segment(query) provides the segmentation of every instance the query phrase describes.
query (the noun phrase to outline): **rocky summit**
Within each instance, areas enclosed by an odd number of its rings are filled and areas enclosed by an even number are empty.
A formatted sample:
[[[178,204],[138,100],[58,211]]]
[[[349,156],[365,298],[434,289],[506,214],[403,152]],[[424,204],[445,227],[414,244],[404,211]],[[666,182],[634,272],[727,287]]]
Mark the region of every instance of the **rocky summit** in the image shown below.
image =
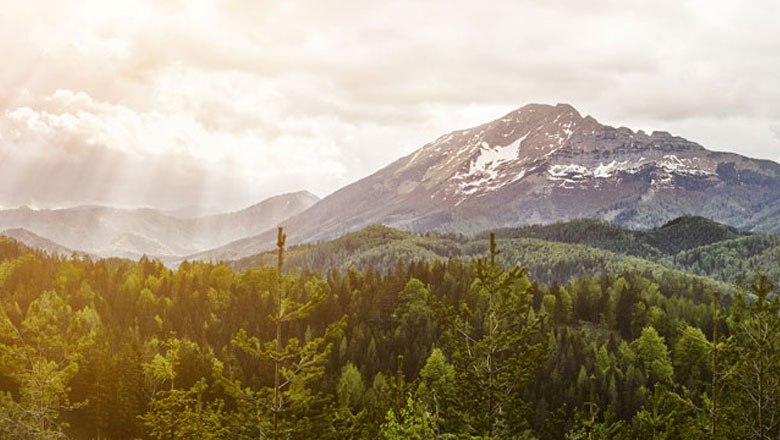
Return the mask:
[[[441,230],[468,233],[494,228],[553,222],[583,217],[600,219],[639,229],[657,226],[681,215],[699,215],[743,229],[780,232],[780,165],[770,161],[750,159],[736,154],[713,152],[694,142],[660,131],[649,133],[605,125],[566,104],[551,105],[529,104],[491,122],[472,128],[448,133],[377,172],[334,193],[285,223],[294,243],[332,238],[370,224],[381,224],[413,231]],[[214,258],[229,258],[251,254],[273,246],[271,232],[236,242],[203,256]]]

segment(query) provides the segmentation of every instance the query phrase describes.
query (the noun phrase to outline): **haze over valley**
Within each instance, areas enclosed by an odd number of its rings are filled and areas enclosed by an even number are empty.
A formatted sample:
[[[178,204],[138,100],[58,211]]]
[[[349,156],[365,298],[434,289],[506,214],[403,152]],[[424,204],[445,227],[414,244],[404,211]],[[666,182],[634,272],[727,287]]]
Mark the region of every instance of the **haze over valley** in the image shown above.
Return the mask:
[[[328,240],[373,224],[418,232],[438,231],[473,234],[490,229],[552,223],[579,218],[594,218],[638,230],[654,228],[683,215],[699,215],[747,231],[780,232],[780,165],[772,161],[752,159],[732,153],[713,152],[696,143],[661,131],[649,133],[604,125],[591,116],[583,116],[569,104],[528,104],[498,119],[474,127],[446,133],[386,167],[321,199],[306,191],[279,195],[236,212],[189,217],[186,210],[126,209],[103,206],[83,206],[53,210],[22,208],[0,211],[0,229],[22,229],[68,249],[103,257],[139,258],[142,254],[173,263],[186,259],[233,260],[273,249],[277,225],[284,224],[290,232],[290,244]]]

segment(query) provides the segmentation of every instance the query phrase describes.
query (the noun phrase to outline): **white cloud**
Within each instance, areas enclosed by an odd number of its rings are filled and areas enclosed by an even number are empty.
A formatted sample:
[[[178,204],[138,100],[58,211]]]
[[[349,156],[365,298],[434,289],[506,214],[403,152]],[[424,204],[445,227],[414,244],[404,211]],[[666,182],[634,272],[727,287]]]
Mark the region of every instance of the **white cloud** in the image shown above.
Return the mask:
[[[767,0],[747,4],[733,0],[596,1],[398,1],[394,2],[229,0],[224,2],[151,0],[129,2],[77,1],[64,8],[49,0],[5,4],[0,19],[0,51],[8,61],[0,72],[0,182],[13,189],[0,192],[0,204],[89,202],[170,206],[200,203],[235,208],[279,192],[305,188],[322,195],[369,173],[447,131],[477,125],[529,102],[567,102],[606,123],[675,132],[711,148],[776,159],[780,141],[776,128],[780,123],[780,27],[780,4]],[[57,177],[59,182],[37,183],[37,172]]]

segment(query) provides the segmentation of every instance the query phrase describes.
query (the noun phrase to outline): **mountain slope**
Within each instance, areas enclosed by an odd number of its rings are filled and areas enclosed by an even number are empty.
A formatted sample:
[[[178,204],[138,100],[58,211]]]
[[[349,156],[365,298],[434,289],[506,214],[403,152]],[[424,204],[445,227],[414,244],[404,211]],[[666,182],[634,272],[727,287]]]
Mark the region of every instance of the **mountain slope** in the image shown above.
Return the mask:
[[[533,225],[524,227],[501,229],[496,231],[499,238],[533,238],[549,241],[576,244],[583,244],[588,246],[639,257],[655,259],[673,255],[686,250],[747,236],[751,234],[738,231],[734,228],[698,216],[684,216],[673,220],[660,227],[649,230],[630,230],[616,225],[593,219],[577,219],[567,222],[558,222],[546,225]]]
[[[614,274],[626,271],[648,271],[658,274],[666,271],[681,272],[734,284],[741,273],[770,269],[775,260],[772,255],[780,252],[780,237],[772,234],[712,234],[706,245],[684,239],[686,229],[677,225],[702,224],[702,231],[731,230],[727,226],[697,218],[683,217],[653,231],[634,231],[593,220],[578,220],[547,225],[501,230],[497,235],[502,258],[507,265],[519,264],[528,268],[533,277],[547,283],[567,283],[574,277],[598,274]],[[454,234],[428,233],[422,235],[400,231],[384,226],[373,225],[330,241],[290,247],[286,255],[286,264],[309,272],[370,267],[380,270],[393,270],[399,262],[444,259],[452,257],[468,258],[483,257],[487,251],[488,241],[486,232],[470,237]],[[273,250],[229,263],[233,269],[242,270],[251,267],[275,265],[277,256]],[[678,243],[679,251],[653,245],[662,236]]]
[[[371,224],[382,224],[406,230],[421,231],[437,230],[471,233],[487,229],[553,222],[585,217],[610,221],[636,229],[656,227],[684,214],[699,215],[740,228],[763,231],[780,231],[780,216],[775,215],[780,209],[780,165],[769,161],[754,160],[734,154],[713,152],[693,142],[662,132],[647,133],[603,125],[590,116],[583,117],[571,106],[564,104],[554,106],[530,104],[494,121],[470,129],[451,132],[377,172],[330,195],[311,208],[285,222],[292,244],[333,238]],[[273,230],[193,257],[207,259],[230,259],[249,255],[271,248],[275,237]]]
[[[724,241],[736,239],[750,234],[741,233],[735,228],[720,224],[701,217],[685,216],[673,220],[660,227],[650,231],[647,235],[650,244],[667,254],[676,254],[683,251]]]
[[[0,236],[8,237],[31,248],[39,249],[51,255],[70,256],[76,252],[53,241],[40,236],[22,228],[16,228],[14,229],[10,229],[0,232]]]
[[[104,257],[116,256],[134,258],[147,254],[166,260],[176,260],[185,255],[224,244],[240,238],[260,233],[288,218],[305,210],[317,202],[318,198],[309,192],[302,191],[272,197],[240,211],[197,218],[182,218],[169,215],[154,209],[122,209],[99,206],[83,206],[65,209],[45,210],[35,210],[25,207],[16,209],[0,211],[0,230],[5,229],[23,228],[33,233],[50,239],[68,248],[95,254]]]

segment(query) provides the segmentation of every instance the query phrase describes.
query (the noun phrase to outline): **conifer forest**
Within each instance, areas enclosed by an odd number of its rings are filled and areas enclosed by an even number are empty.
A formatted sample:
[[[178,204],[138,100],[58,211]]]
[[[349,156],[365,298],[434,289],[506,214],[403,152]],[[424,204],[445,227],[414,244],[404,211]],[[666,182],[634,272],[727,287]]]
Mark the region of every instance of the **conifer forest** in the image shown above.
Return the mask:
[[[780,440],[780,0],[556,0],[392,0],[0,0],[0,398],[0,440]]]
[[[223,264],[185,262],[173,270],[154,260],[93,259],[87,256],[55,257],[6,238],[0,240],[0,437],[12,439],[700,439],[772,439],[780,436],[780,301],[776,271],[752,271],[725,282],[679,270],[631,269],[631,261],[615,273],[587,269],[565,281],[540,282],[510,250],[511,243],[491,233],[474,239],[481,255],[440,258],[399,258],[390,265],[371,260],[351,268],[305,269],[286,258],[308,252],[308,267],[317,261],[315,247],[287,247],[280,227],[274,260],[240,269]],[[336,255],[347,255],[344,241],[324,244]],[[353,246],[377,234],[368,230],[349,239]]]

